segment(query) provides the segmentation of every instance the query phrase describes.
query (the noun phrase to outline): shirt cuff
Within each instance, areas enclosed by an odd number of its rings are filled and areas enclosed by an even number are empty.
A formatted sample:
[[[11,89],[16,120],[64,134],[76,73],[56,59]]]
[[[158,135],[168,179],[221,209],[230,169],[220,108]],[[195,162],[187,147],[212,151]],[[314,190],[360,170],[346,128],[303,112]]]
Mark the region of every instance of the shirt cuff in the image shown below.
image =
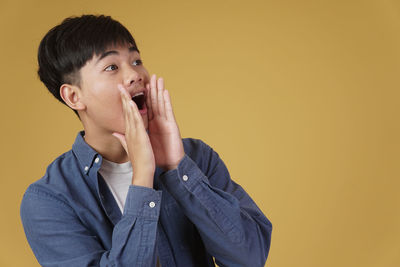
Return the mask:
[[[167,190],[179,196],[185,195],[188,191],[193,192],[198,184],[202,182],[209,184],[208,180],[204,174],[194,161],[185,153],[177,168],[163,173],[163,178],[162,176],[161,182],[166,186]]]
[[[147,187],[134,185],[130,185],[129,187],[125,205],[124,208],[124,215],[131,215],[141,217],[151,218],[158,219],[160,211],[162,191],[152,189]]]

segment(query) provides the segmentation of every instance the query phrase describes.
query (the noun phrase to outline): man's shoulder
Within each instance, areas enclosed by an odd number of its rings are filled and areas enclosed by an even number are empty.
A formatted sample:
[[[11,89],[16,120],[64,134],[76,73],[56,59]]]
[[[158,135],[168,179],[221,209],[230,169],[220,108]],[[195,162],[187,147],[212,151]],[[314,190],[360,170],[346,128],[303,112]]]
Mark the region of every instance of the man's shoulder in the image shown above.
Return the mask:
[[[220,159],[219,156],[209,144],[200,139],[192,138],[182,138],[183,143],[185,152],[203,171],[207,171],[215,165],[217,164]]]
[[[182,138],[182,140],[185,152],[187,154],[191,157],[198,157],[203,156],[204,158],[204,154],[208,153],[208,152],[213,149],[206,143],[203,140],[195,138]]]
[[[189,138],[182,138],[182,140],[184,147],[190,150],[201,149],[203,146],[205,144],[203,140],[195,138],[187,137]]]
[[[72,177],[76,177],[76,175],[79,171],[79,167],[75,157],[71,149],[56,157],[47,167],[45,172],[43,176],[30,184],[26,190],[26,192],[37,192],[48,193],[56,191],[57,188],[64,187],[66,184],[68,179],[71,179]]]

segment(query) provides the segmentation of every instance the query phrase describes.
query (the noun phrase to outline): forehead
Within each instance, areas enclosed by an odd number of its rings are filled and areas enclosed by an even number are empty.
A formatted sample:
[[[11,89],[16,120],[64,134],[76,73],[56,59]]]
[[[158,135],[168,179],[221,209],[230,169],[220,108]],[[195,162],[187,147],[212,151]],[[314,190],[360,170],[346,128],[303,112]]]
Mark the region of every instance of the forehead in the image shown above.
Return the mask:
[[[139,54],[137,47],[131,44],[111,44],[113,45],[108,45],[104,50],[97,52],[99,53],[94,52],[90,63],[96,64],[108,56],[113,55],[120,55],[120,53],[122,53],[127,52],[132,54],[136,53]]]

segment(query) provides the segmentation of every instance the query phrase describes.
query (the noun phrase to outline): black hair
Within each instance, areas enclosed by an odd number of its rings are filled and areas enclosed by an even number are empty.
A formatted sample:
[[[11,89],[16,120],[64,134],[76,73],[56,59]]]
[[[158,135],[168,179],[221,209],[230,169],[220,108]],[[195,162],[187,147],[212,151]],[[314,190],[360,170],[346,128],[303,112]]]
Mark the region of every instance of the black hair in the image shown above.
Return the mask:
[[[62,23],[54,27],[45,35],[40,43],[38,51],[38,73],[40,80],[44,83],[47,88],[59,101],[68,106],[61,97],[60,92],[61,85],[65,83],[71,84],[80,87],[81,83],[80,70],[94,55],[98,56],[111,46],[130,44],[139,52],[135,41],[130,32],[120,23],[109,16],[101,15],[83,15],[79,17],[69,17],[63,20]],[[80,119],[77,111],[73,110],[78,117]]]

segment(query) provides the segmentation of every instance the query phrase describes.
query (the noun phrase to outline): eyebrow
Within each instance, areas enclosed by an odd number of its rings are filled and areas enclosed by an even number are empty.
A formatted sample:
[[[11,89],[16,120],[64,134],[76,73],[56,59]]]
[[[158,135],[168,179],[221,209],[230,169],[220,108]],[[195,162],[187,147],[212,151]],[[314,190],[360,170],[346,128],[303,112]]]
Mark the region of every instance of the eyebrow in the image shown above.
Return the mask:
[[[119,55],[119,53],[118,52],[114,50],[109,50],[111,51],[107,51],[101,54],[100,58],[96,61],[95,65],[99,62],[104,58],[110,55]],[[138,53],[138,49],[134,46],[132,46],[128,48],[129,52],[132,52],[137,51]]]

